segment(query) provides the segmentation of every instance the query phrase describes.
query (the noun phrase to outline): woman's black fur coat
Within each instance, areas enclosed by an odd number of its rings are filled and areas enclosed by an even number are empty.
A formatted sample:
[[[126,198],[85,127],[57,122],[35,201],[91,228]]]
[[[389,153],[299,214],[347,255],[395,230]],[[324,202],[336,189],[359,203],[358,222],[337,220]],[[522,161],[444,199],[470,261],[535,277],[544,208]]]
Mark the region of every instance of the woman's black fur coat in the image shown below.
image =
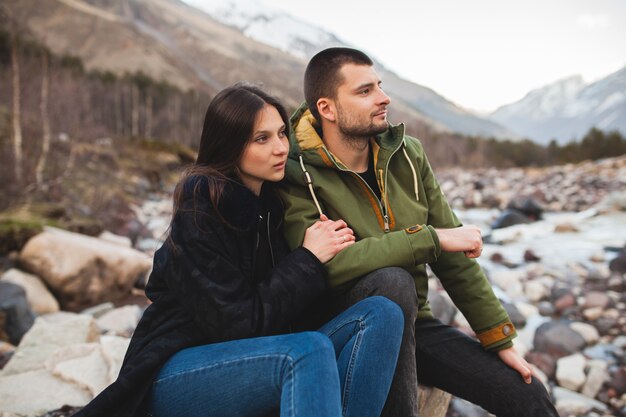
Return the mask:
[[[294,317],[298,317],[326,288],[324,267],[312,253],[301,247],[290,253],[279,231],[282,220],[282,206],[270,188],[271,184],[265,184],[259,198],[239,183],[228,181],[218,207],[222,219],[217,215],[209,198],[206,178],[196,175],[185,182],[183,203],[172,221],[170,233],[171,241],[166,241],[154,255],[154,266],[145,292],[152,302],[143,315],[131,339],[118,379],[75,416],[144,416],[143,410],[151,388],[153,378],[170,356],[187,347],[217,342],[289,332]],[[281,261],[261,276],[255,275],[255,256],[260,227],[269,228],[271,247],[275,259]],[[193,189],[197,184],[201,191],[193,199]]]

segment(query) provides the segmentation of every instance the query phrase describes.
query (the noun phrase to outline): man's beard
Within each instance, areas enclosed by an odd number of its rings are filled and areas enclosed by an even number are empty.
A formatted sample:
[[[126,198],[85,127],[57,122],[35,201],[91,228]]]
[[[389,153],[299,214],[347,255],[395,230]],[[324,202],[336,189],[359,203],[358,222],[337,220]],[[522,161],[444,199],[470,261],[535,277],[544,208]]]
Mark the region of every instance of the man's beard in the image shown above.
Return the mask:
[[[348,116],[341,106],[337,105],[338,114],[337,115],[338,128],[342,135],[342,139],[348,143],[352,147],[361,151],[369,143],[369,139],[381,133],[385,132],[388,128],[387,122],[377,125],[376,126],[371,118],[367,125],[360,123],[355,119]]]

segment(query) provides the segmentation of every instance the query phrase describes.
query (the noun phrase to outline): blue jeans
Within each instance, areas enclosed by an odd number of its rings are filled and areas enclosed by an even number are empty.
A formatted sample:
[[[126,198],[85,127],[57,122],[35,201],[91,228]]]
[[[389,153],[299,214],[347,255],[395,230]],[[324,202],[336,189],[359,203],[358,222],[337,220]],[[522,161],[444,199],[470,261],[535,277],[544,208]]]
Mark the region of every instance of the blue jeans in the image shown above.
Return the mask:
[[[385,402],[394,373],[403,330],[403,318],[400,307],[383,297],[370,297],[359,302],[327,323],[318,331],[238,340],[189,348],[178,352],[167,361],[155,379],[149,401],[149,414],[155,417],[210,416],[268,416],[280,410],[281,417],[302,417],[379,416]]]

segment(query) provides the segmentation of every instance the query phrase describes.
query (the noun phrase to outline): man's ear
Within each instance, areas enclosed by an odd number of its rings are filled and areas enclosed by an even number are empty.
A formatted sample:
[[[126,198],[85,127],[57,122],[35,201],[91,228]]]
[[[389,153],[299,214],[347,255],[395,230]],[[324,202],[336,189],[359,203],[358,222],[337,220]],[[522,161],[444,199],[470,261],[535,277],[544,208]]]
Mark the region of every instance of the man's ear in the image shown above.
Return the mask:
[[[321,118],[325,119],[328,121],[332,122],[336,121],[336,110],[335,105],[333,101],[327,98],[320,98],[317,102],[317,108]]]

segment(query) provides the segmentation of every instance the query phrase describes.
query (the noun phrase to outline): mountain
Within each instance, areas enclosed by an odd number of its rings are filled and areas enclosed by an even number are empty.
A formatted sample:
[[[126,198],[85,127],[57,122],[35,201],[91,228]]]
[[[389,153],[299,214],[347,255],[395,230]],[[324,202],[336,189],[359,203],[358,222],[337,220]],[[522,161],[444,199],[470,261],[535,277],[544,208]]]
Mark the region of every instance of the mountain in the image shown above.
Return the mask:
[[[592,126],[605,131],[617,130],[626,135],[626,66],[620,70],[596,82],[586,84],[580,76],[569,77],[530,92],[520,101],[501,107],[490,115],[491,119],[526,137],[542,143],[548,143],[553,138],[562,143],[581,138]]]
[[[258,0],[226,1],[203,1],[204,12],[178,0],[4,0],[22,29],[32,34],[55,54],[80,57],[87,70],[108,71],[118,75],[141,72],[158,81],[165,81],[184,90],[199,90],[211,95],[220,89],[241,80],[260,84],[283,100],[288,108],[295,108],[302,100],[302,78],[307,59],[318,51],[332,45],[346,45],[333,35],[281,12],[259,6]],[[382,65],[377,64],[386,88],[394,102],[389,114],[392,120],[406,122],[412,133],[422,136],[430,132],[454,132],[466,134],[502,137],[511,136],[505,129],[493,122],[474,115],[427,88],[400,78]]]
[[[262,4],[257,0],[184,0],[188,3],[204,11],[216,19],[239,30],[248,37],[272,46],[306,60],[321,50],[333,46],[343,46],[356,47],[346,43],[323,29],[294,17],[283,11]],[[398,106],[415,110],[421,115],[420,119],[429,124],[436,131],[446,131],[474,135],[503,138],[516,138],[514,134],[495,122],[476,115],[460,107],[428,88],[399,77],[374,58],[378,70],[382,78],[385,90],[395,101],[392,107]]]

